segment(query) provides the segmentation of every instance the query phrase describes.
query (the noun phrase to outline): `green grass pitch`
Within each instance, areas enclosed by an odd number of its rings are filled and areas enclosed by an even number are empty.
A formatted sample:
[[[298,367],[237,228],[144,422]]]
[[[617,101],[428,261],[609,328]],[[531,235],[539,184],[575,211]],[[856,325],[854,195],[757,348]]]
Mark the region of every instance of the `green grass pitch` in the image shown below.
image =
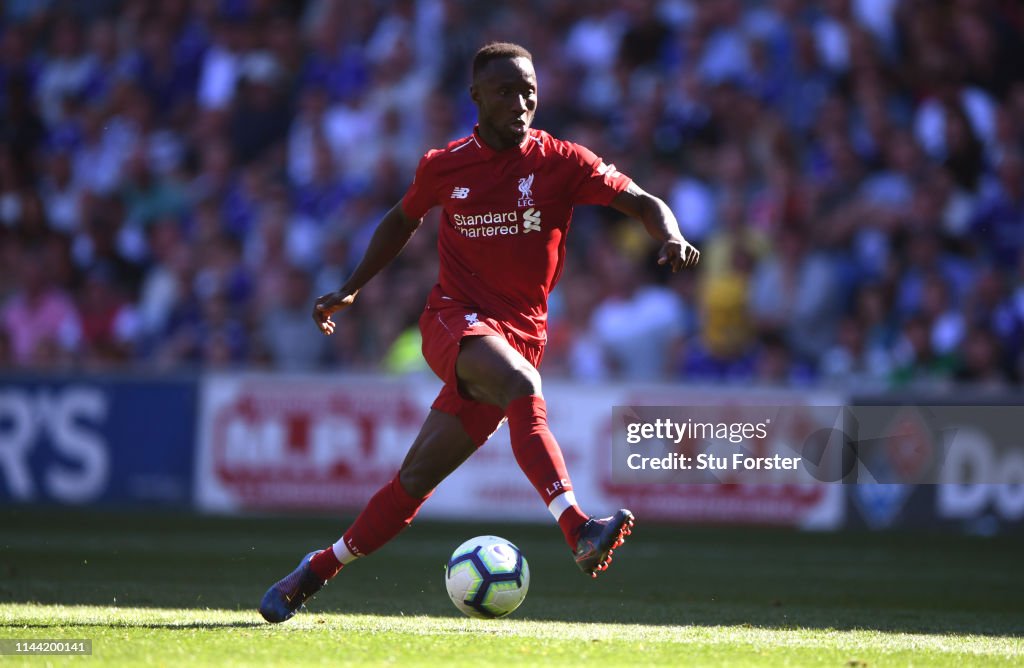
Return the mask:
[[[220,518],[180,515],[7,508],[0,509],[0,639],[93,639],[92,657],[0,657],[2,665],[353,665],[539,665],[806,666],[1024,666],[1024,540],[1018,537],[974,538],[917,534],[804,534],[779,530],[685,528],[639,524],[609,572],[594,582],[578,573],[555,526],[419,522],[377,554],[350,567],[315,598],[308,611],[277,627],[264,623],[255,609],[266,587],[290,570],[307,550],[328,544],[347,522],[329,518]],[[446,599],[442,567],[450,552],[467,538],[490,532],[517,543],[529,560],[532,576],[529,598],[511,618],[486,621],[463,618]]]

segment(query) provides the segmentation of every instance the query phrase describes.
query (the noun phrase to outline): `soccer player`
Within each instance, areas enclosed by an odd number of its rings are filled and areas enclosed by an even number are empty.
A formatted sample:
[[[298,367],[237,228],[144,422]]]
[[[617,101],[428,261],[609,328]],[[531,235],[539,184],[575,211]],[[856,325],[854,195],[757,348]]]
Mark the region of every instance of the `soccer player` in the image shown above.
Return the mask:
[[[408,526],[437,485],[475,451],[507,419],[515,458],[559,525],[581,571],[594,577],[606,568],[633,526],[633,515],[624,509],[605,519],[590,518],[580,509],[559,447],[548,426],[538,367],[546,340],[547,299],[561,273],[571,215],[575,204],[602,204],[642,221],[649,234],[662,245],[658,262],[674,271],[697,264],[700,252],[683,238],[670,208],[586,148],[531,128],[538,102],[538,87],[531,54],[520,45],[493,42],[480,49],[473,58],[470,94],[479,114],[473,134],[423,156],[408,192],[381,220],[359,265],[341,289],[318,298],[312,316],[324,335],[335,331],[332,315],[352,305],[362,287],[398,255],[433,206],[444,208],[438,243],[440,274],[420,319],[424,357],[444,384],[395,478],[378,491],[337,543],[305,555],[296,569],[266,591],[259,610],[268,622],[286,621],[348,563],[372,553]]]

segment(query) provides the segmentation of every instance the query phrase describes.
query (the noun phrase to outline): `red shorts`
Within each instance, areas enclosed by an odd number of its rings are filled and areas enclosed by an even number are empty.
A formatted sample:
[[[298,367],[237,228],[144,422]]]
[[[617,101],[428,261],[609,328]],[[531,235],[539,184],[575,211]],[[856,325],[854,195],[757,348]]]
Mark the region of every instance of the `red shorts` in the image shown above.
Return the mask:
[[[445,384],[431,406],[435,410],[457,416],[477,447],[481,446],[497,429],[505,417],[502,407],[482,403],[463,397],[459,391],[456,373],[456,362],[463,338],[474,336],[496,336],[502,338],[536,367],[540,364],[544,349],[543,345],[524,343],[499,321],[487,317],[473,308],[457,302],[448,300],[435,290],[430,297],[419,322],[422,338],[422,352],[429,366]]]

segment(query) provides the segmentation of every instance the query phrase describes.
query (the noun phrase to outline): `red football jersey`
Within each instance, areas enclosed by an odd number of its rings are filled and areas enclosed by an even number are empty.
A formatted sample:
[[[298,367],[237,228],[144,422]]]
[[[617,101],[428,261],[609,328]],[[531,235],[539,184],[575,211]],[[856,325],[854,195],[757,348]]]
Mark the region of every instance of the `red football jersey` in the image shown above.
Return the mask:
[[[542,130],[531,129],[525,142],[520,147],[495,152],[476,133],[450,143],[445,149],[431,150],[420,160],[413,183],[402,200],[402,209],[411,220],[420,218],[436,205],[444,207],[438,244],[440,264],[439,281],[430,299],[446,298],[479,309],[483,314],[506,323],[527,342],[540,343],[546,340],[547,299],[562,273],[566,238],[575,204],[608,204],[632,182],[584,146],[554,138]]]

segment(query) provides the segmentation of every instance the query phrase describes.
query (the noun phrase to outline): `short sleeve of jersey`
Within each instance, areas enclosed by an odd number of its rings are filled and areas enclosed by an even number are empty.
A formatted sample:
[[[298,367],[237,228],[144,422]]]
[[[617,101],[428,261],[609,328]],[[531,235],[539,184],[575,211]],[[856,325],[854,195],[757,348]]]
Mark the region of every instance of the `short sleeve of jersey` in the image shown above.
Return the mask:
[[[585,204],[608,205],[620,193],[626,190],[632,181],[630,177],[623,174],[612,164],[607,164],[589,149],[578,144],[570,144],[570,155],[573,161],[577,163],[580,174],[580,182],[575,192],[574,199],[574,204]]]
[[[403,197],[401,203],[402,211],[411,219],[416,220],[421,218],[432,208],[437,204],[436,189],[430,175],[431,159],[437,151],[432,150],[422,157],[417,167],[413,182]]]

